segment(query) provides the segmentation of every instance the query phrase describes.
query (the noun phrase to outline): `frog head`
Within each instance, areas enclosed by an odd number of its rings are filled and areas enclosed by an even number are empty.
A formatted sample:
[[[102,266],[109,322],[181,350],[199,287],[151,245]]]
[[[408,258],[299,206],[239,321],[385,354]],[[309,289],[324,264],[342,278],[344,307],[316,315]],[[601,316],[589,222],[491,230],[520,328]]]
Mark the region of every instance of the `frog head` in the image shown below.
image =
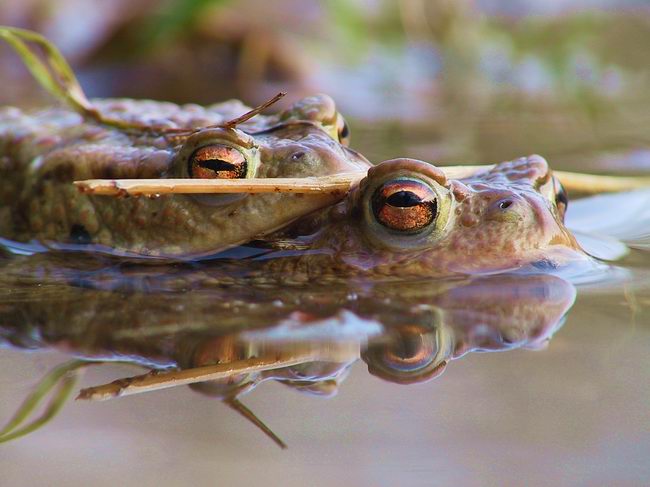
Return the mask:
[[[347,266],[352,272],[367,273],[388,277],[427,276],[480,273],[520,268],[526,264],[553,266],[570,256],[583,255],[574,238],[562,223],[567,202],[566,194],[541,156],[532,156],[498,164],[464,179],[448,179],[441,169],[425,162],[409,159],[395,159],[381,163],[369,170],[367,176],[331,214],[332,225],[316,237],[318,247],[327,249],[334,266]]]

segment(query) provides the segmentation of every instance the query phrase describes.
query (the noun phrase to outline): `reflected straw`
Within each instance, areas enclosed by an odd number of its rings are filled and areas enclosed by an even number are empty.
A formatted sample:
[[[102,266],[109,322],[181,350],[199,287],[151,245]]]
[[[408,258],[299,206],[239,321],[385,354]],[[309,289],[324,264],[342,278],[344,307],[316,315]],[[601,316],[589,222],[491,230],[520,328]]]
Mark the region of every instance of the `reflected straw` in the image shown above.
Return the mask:
[[[246,193],[250,194],[267,193],[321,194],[346,193],[367,175],[365,171],[359,171],[319,177],[291,178],[211,179],[98,179],[75,181],[74,185],[83,193],[108,196],[156,196],[167,194]],[[562,171],[554,171],[554,175],[559,179],[568,191],[584,194],[594,194],[650,188],[650,177],[630,177],[586,174]],[[493,165],[481,166],[455,166],[439,167],[449,179],[460,179],[472,176],[491,169]]]
[[[234,375],[265,371],[297,365],[321,358],[316,354],[310,352],[305,354],[293,353],[287,356],[279,354],[271,358],[265,357],[259,358],[255,357],[231,362],[186,369],[160,372],[154,371],[141,375],[128,378],[119,379],[110,383],[81,390],[76,399],[101,401],[119,397],[207,381],[228,378]]]

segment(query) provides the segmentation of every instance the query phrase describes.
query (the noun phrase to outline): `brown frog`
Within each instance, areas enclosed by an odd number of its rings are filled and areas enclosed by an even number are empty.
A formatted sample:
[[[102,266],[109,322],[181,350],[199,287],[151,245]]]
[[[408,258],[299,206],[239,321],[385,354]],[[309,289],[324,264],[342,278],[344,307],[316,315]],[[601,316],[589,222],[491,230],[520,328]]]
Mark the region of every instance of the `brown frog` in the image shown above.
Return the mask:
[[[201,257],[256,239],[267,239],[271,245],[298,251],[265,264],[264,271],[292,277],[298,281],[335,275],[368,274],[384,276],[432,276],[505,270],[540,261],[553,265],[582,255],[575,240],[562,223],[567,204],[566,194],[542,157],[535,156],[502,163],[463,179],[448,179],[442,170],[424,162],[401,158],[381,163],[369,170],[366,178],[347,194],[308,195],[280,194],[226,195],[168,195],[153,199],[133,198],[119,199],[79,194],[71,184],[72,180],[91,178],[150,178],[173,177],[223,178],[248,177],[302,177],[371,168],[366,159],[340,143],[349,132],[327,96],[307,98],[279,115],[261,118],[237,129],[200,129],[177,147],[165,137],[137,135],[81,122],[77,115],[63,111],[31,116],[6,109],[2,131],[3,148],[1,195],[4,206],[0,226],[4,237],[21,241],[37,240],[55,248],[77,243],[114,253],[180,259]],[[208,125],[239,111],[235,102],[208,109],[150,102],[108,101],[101,107],[109,114],[122,113],[126,119],[145,115],[179,126]]]
[[[542,157],[535,155],[500,164],[463,179],[448,179],[442,170],[424,162],[410,159],[397,159],[383,162],[370,169],[367,176],[340,203],[322,211],[315,217],[319,223],[315,232],[308,236],[300,235],[295,244],[309,250],[300,255],[277,259],[266,264],[267,274],[271,270],[297,280],[326,279],[337,276],[412,277],[437,277],[458,274],[487,273],[515,269],[531,264],[543,268],[552,268],[570,260],[579,260],[587,258],[563,223],[567,202],[566,193]]]
[[[245,108],[234,102],[210,108],[128,100],[87,101],[66,62],[54,47],[38,34],[11,28],[0,28],[0,33],[20,54],[43,86],[64,99],[77,111],[51,110],[30,116],[8,108],[0,117],[0,236],[23,242],[35,241],[59,249],[81,244],[87,250],[123,255],[181,260],[211,256],[224,249],[259,239],[280,252],[250,268],[261,280],[302,282],[309,279],[346,278],[355,275],[387,277],[434,276],[501,271],[531,264],[550,266],[585,256],[563,223],[567,195],[539,155],[497,165],[461,180],[448,179],[443,171],[424,162],[407,159],[390,160],[371,168],[367,160],[344,145],[349,131],[328,96],[308,97],[280,115],[250,119],[236,116]],[[337,192],[312,195],[261,194],[232,196],[198,195],[167,195],[152,199],[111,199],[77,193],[71,183],[78,179],[153,178],[266,178],[314,176],[354,171],[368,175],[346,195]],[[24,41],[37,42],[48,54],[49,69],[59,76],[45,76]]]
[[[92,178],[262,178],[315,176],[366,170],[370,165],[364,157],[345,147],[349,129],[328,96],[319,95],[303,99],[275,116],[259,116],[234,128],[213,127],[245,112],[247,107],[234,101],[203,108],[195,105],[182,106],[152,101],[114,100],[96,101],[95,105],[105,116],[134,124],[194,131],[187,137],[168,136],[153,132],[124,130],[86,121],[79,114],[63,109],[51,109],[29,115],[11,107],[0,111],[0,237],[21,242],[36,241],[54,249],[82,243],[88,249],[123,255],[151,256],[181,259],[198,257],[259,238],[286,225],[300,216],[338,201],[342,194],[325,194],[308,197],[282,194],[170,196],[114,199],[81,194],[71,185],[74,180]]]

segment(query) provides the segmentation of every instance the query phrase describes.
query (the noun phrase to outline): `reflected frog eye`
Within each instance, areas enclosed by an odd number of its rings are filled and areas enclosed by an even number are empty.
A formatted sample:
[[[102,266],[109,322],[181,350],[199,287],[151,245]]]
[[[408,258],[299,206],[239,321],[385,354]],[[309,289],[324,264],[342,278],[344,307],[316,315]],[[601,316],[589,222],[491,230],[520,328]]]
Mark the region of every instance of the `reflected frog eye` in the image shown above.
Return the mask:
[[[417,232],[431,225],[436,219],[438,208],[436,194],[432,188],[421,182],[405,179],[400,179],[386,182],[375,190],[372,199],[372,211],[375,218],[381,225],[395,231],[402,232]]]
[[[200,179],[236,179],[245,178],[247,173],[247,161],[243,154],[235,148],[221,144],[214,144],[199,148],[189,157],[188,170],[190,177]]]
[[[451,346],[448,338],[442,330],[426,330],[419,327],[406,325],[398,328],[397,333],[391,342],[378,344],[370,347],[361,356],[367,364],[370,373],[388,381],[401,384],[408,384],[426,381],[442,373],[447,362],[451,355]]]

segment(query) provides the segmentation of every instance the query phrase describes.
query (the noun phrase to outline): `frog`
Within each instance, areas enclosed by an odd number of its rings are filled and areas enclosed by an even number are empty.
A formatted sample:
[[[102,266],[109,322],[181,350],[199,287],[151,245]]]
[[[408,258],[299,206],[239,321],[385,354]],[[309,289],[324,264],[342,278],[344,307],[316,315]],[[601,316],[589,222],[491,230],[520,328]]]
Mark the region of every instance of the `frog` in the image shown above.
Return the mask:
[[[371,167],[366,158],[348,147],[349,128],[328,95],[314,95],[302,99],[275,115],[259,115],[234,127],[223,124],[251,109],[235,100],[205,107],[144,100],[117,99],[93,100],[94,106],[106,117],[132,125],[152,127],[156,130],[131,130],[99,124],[65,108],[54,108],[28,113],[15,108],[3,108],[0,113],[0,236],[11,241],[39,243],[49,249],[84,249],[116,255],[148,258],[195,259],[256,239],[285,226],[300,216],[338,201],[342,195],[330,192],[312,196],[275,194],[231,195],[165,195],[154,198],[128,198],[114,199],[82,194],[71,185],[76,179],[97,178],[174,178],[213,179],[301,177],[364,171]],[[186,136],[168,135],[183,131],[188,132]]]
[[[199,259],[251,241],[267,243],[273,257],[253,271],[272,280],[282,276],[293,282],[351,276],[436,277],[466,273],[488,273],[532,265],[552,267],[586,256],[563,222],[569,198],[543,157],[536,155],[503,162],[458,179],[448,178],[442,168],[415,159],[397,158],[374,165],[346,145],[350,132],[330,97],[320,95],[303,99],[278,115],[261,117],[234,129],[215,128],[199,129],[177,146],[164,137],[122,131],[81,121],[76,113],[61,111],[30,115],[4,110],[2,176],[2,237],[25,241],[36,239],[54,248],[83,248],[118,255],[172,259]],[[346,194],[167,195],[152,199],[136,198],[117,199],[78,193],[71,183],[78,178],[191,178],[299,177],[331,174],[348,171],[366,172],[366,176]],[[104,113],[133,121],[187,127],[212,125],[245,109],[236,101],[205,109],[148,101],[117,100],[97,103]]]
[[[549,269],[587,257],[564,224],[567,194],[542,157],[535,155],[501,163],[454,180],[433,164],[408,158],[393,159],[374,165],[347,146],[349,130],[330,97],[323,96],[305,99],[279,115],[252,117],[234,116],[243,107],[235,101],[212,110],[193,105],[180,106],[150,101],[110,100],[88,102],[66,61],[41,35],[5,27],[0,32],[19,53],[42,86],[71,104],[68,110],[29,115],[11,109],[2,111],[0,126],[0,236],[16,241],[45,243],[48,248],[82,249],[121,256],[176,260],[211,258],[238,245],[261,241],[270,251],[249,267],[260,281],[302,282],[317,279],[436,277],[505,271],[530,266]],[[314,194],[167,195],[146,199],[110,199],[77,193],[71,183],[77,179],[166,178],[172,177],[210,179],[299,177],[346,172],[367,173],[354,181],[348,192],[337,191]],[[50,71],[59,76],[47,76],[24,42],[37,42],[47,50]]]
[[[553,271],[568,263],[589,262],[589,258],[564,223],[568,202],[567,193],[542,156],[533,155],[497,164],[459,179],[448,178],[442,169],[423,161],[402,158],[385,161],[370,168],[366,177],[353,187],[342,201],[305,218],[318,222],[309,235],[293,234],[291,228],[283,230],[284,246],[294,238],[296,246],[308,250],[300,255],[284,256],[279,252],[276,259],[267,259],[265,270],[267,275],[281,274],[296,282],[336,280],[338,275],[348,278],[403,279],[436,278],[530,269],[535,272]]]

